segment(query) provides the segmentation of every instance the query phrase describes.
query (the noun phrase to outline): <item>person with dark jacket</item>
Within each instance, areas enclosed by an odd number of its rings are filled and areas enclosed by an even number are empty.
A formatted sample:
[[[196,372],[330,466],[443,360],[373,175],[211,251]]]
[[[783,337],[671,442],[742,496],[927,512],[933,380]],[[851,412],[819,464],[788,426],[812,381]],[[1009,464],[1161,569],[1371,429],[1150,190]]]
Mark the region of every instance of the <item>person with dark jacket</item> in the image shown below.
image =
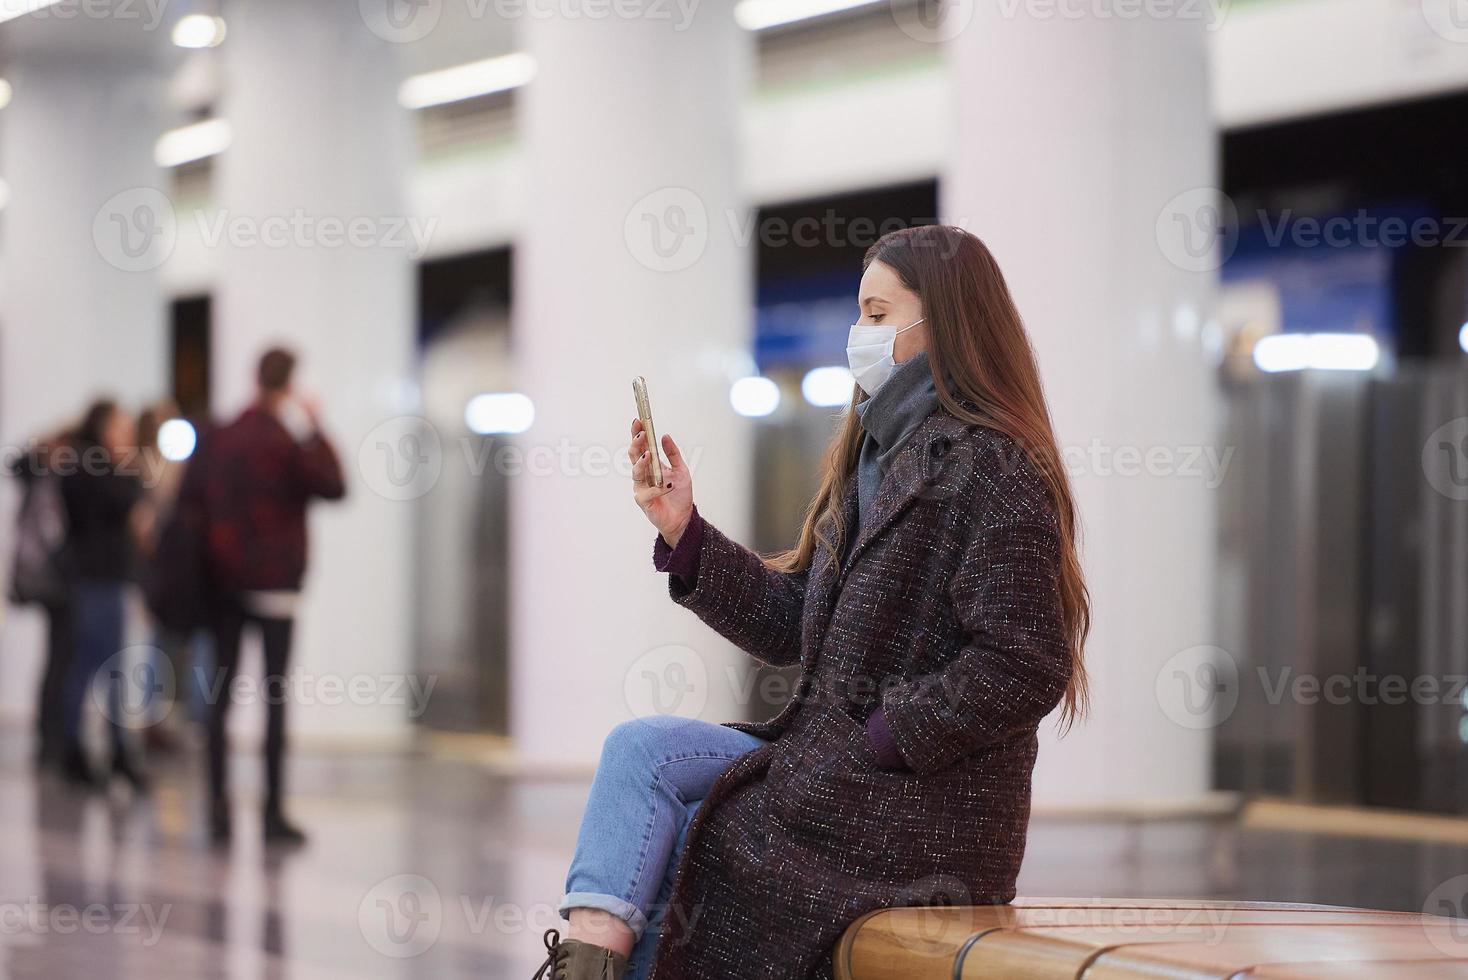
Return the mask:
[[[856,386],[795,548],[774,557],[760,556],[724,535],[694,508],[691,473],[670,436],[651,446],[639,420],[632,423],[633,498],[656,529],[653,566],[667,573],[670,597],[730,641],[769,665],[801,667],[795,694],[772,722],[718,725],[692,718],[647,717],[618,725],[606,739],[561,902],[571,935],[548,929],[542,975],[562,980],[765,978],[831,978],[833,945],[854,919],[877,908],[937,904],[997,904],[1012,901],[1025,845],[1039,724],[1059,705],[1063,724],[1085,711],[1087,686],[1082,656],[1090,609],[1075,548],[1076,512],[1028,338],[997,264],[983,243],[962,229],[929,225],[885,235],[868,253],[847,351]],[[660,485],[650,483],[650,452],[667,455]]]
[[[12,463],[12,475],[20,482],[22,497],[17,524],[17,542],[10,582],[12,602],[35,605],[43,611],[46,621],[45,657],[36,702],[36,763],[39,770],[61,766],[66,745],[65,692],[72,656],[70,589],[64,567],[66,517],[59,476],[52,468],[52,454],[70,443],[70,433],[64,433],[38,440]]]
[[[257,369],[257,398],[235,421],[212,432],[201,450],[199,479],[186,482],[184,495],[196,494],[203,518],[205,562],[217,605],[214,628],[218,671],[210,688],[216,693],[208,725],[211,834],[216,841],[227,840],[232,832],[228,796],[226,731],[232,682],[237,667],[243,629],[248,624],[260,630],[266,667],[263,688],[268,702],[264,831],[267,840],[301,844],[306,836],[285,817],[282,805],[285,740],[285,686],[295,614],[307,562],[306,506],[313,498],[340,499],[346,491],[336,452],[321,431],[315,403],[292,392],[295,355],[278,347],[263,354]]]
[[[131,421],[112,400],[102,399],[90,406],[74,440],[75,459],[67,462],[61,485],[68,525],[64,564],[70,577],[73,655],[65,691],[63,773],[72,782],[93,787],[102,783],[85,755],[81,735],[85,702],[100,669],[124,648],[126,589],[134,574],[134,545],[130,521],[141,492]],[[120,675],[111,676],[107,715],[113,743],[112,770],[140,789],[146,788],[145,778],[127,748],[120,716]]]

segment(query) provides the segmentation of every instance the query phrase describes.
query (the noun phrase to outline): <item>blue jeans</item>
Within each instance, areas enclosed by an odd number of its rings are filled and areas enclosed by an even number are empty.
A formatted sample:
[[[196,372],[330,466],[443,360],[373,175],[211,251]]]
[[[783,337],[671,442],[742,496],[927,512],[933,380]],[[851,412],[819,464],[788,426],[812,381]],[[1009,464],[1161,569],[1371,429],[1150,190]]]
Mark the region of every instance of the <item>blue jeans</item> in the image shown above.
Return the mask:
[[[100,668],[124,647],[124,586],[122,582],[84,581],[74,584],[72,607],[74,653],[67,680],[63,711],[66,738],[73,744],[80,742],[85,702]],[[108,719],[115,743],[120,737],[120,711],[121,677],[107,677],[109,704]]]
[[[583,819],[560,911],[582,908],[604,910],[625,922],[637,939],[625,980],[642,980],[649,969],[690,824],[703,799],[718,777],[739,757],[766,744],[762,739],[723,726],[674,716],[652,716],[620,724],[607,736]]]

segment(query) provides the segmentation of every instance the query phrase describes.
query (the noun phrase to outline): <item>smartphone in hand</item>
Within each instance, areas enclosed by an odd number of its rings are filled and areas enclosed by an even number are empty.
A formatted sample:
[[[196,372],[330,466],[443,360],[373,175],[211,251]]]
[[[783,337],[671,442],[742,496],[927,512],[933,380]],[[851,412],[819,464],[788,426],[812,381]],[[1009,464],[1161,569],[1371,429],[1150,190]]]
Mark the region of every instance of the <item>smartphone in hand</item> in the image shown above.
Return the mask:
[[[633,379],[632,385],[638,414],[647,439],[650,467],[650,486],[662,486],[661,460],[661,453],[654,427],[645,377],[638,376]]]

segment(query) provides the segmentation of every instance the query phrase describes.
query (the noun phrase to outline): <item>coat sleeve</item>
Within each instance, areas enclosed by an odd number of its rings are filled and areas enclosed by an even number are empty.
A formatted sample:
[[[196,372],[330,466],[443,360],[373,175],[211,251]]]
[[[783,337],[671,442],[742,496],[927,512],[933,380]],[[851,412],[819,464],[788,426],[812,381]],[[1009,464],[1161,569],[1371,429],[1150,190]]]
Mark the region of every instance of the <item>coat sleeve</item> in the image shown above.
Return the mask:
[[[342,470],[334,448],[324,435],[317,431],[297,446],[298,471],[304,496],[334,500],[342,498],[346,492]]]
[[[1055,515],[1039,477],[1026,465],[992,473],[993,485],[978,492],[976,528],[948,590],[955,615],[968,640],[955,657],[936,673],[908,679],[888,689],[882,703],[882,717],[905,764],[918,773],[937,772],[972,752],[1037,725],[1059,703],[1069,682],[1071,667],[1062,621],[1059,590],[1060,544]]]
[[[702,523],[696,575],[691,589],[679,575],[669,575],[669,593],[675,602],[694,612],[709,626],[755,658],[773,666],[785,666],[799,662],[801,650],[801,624],[807,573],[786,573],[769,568],[757,554],[731,540],[701,517],[695,518]]]

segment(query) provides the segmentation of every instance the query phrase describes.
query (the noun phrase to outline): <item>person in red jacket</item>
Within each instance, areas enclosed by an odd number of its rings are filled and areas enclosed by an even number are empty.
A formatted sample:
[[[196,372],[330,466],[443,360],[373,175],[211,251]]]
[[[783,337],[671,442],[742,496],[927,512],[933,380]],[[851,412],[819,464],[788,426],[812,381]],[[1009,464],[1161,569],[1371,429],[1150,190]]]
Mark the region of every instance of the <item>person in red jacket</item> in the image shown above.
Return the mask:
[[[251,624],[261,632],[265,664],[264,692],[268,706],[264,832],[268,841],[304,843],[305,835],[284,817],[282,806],[285,706],[284,688],[296,608],[307,561],[306,509],[312,498],[341,499],[346,491],[336,451],[321,431],[317,403],[292,391],[295,357],[290,351],[278,348],[267,351],[258,362],[256,400],[236,420],[212,433],[203,448],[203,472],[196,491],[202,498],[205,562],[217,606],[214,624],[218,670],[209,689],[215,696],[208,726],[211,833],[216,842],[229,839],[231,828],[227,791],[226,722],[244,626]]]

